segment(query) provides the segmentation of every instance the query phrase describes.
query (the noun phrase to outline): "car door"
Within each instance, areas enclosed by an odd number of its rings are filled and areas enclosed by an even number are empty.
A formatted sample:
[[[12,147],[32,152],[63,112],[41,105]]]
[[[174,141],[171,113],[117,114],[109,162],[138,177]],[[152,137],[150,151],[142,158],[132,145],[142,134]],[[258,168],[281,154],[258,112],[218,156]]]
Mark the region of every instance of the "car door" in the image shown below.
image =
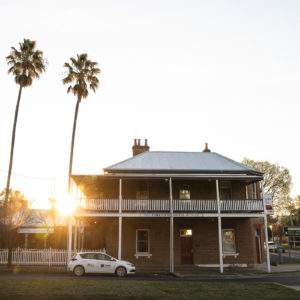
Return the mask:
[[[88,273],[97,273],[97,266],[98,264],[97,253],[86,253],[81,255],[82,259],[82,263],[85,269],[85,272]]]
[[[107,255],[102,253],[98,253],[97,256],[97,272],[102,273],[114,273],[114,268],[115,263],[111,258],[111,257]]]

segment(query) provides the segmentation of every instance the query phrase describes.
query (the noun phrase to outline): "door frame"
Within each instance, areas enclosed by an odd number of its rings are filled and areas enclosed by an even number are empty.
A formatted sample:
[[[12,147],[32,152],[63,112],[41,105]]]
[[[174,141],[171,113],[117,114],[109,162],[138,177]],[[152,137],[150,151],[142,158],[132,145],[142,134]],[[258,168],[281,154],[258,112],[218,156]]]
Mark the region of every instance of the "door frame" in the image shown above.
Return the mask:
[[[180,260],[181,264],[191,264],[191,266],[194,262],[193,247],[193,237],[192,239],[193,230],[189,228],[184,228],[186,229],[180,229]],[[183,252],[182,245],[182,239],[189,239],[190,243],[190,253],[189,257],[191,258],[191,262],[189,263],[183,263],[182,261],[183,255],[182,257]]]

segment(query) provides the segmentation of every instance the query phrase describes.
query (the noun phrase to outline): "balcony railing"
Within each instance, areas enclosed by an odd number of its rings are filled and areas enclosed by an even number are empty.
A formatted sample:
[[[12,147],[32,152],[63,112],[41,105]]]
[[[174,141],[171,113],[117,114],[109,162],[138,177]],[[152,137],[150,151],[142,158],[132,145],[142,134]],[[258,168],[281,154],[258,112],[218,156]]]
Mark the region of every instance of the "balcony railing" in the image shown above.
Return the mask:
[[[124,199],[122,203],[122,210],[125,211],[169,211],[170,209],[170,203],[169,199],[156,200],[144,199]]]
[[[169,199],[122,199],[122,212],[170,212],[170,203]],[[173,199],[173,212],[217,212],[217,199],[199,199],[187,200]],[[231,199],[229,200],[220,200],[220,204],[221,212],[263,212],[263,199]],[[82,209],[89,210],[93,210],[107,212],[119,212],[119,199],[78,199],[77,206]]]
[[[176,212],[184,211],[193,212],[217,212],[217,200],[184,200],[176,199],[174,200],[173,201],[173,210]]]

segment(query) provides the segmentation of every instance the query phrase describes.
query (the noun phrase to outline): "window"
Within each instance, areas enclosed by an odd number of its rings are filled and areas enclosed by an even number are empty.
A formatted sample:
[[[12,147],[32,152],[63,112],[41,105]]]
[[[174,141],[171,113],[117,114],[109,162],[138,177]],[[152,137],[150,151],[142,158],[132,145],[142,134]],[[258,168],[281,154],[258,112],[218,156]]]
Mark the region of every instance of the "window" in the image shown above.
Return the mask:
[[[191,198],[191,191],[190,186],[186,185],[185,185],[181,187],[180,186],[179,195],[179,199],[182,200],[190,200]]]
[[[222,232],[223,251],[223,253],[236,253],[235,240],[235,231],[232,229],[223,229]]]
[[[84,259],[98,259],[98,254],[96,253],[86,253],[84,254],[80,254],[80,256]]]
[[[149,199],[149,194],[148,183],[145,181],[141,181],[140,183],[139,181],[138,187],[136,193],[136,199],[143,199],[141,200]]]
[[[138,229],[136,232],[136,252],[139,253],[149,253],[150,251],[149,234],[149,230],[142,229]]]
[[[147,190],[142,190],[144,191],[137,191],[136,194],[136,198],[139,199],[146,200],[144,199],[149,199],[148,192]]]
[[[111,261],[111,257],[102,253],[98,253],[100,254],[97,254],[97,259],[100,260],[104,260]]]
[[[180,237],[188,237],[192,236],[192,229],[181,229],[180,232]]]
[[[223,181],[221,182],[220,183],[220,199],[223,200],[227,200],[232,199],[232,189],[231,182],[227,181]]]

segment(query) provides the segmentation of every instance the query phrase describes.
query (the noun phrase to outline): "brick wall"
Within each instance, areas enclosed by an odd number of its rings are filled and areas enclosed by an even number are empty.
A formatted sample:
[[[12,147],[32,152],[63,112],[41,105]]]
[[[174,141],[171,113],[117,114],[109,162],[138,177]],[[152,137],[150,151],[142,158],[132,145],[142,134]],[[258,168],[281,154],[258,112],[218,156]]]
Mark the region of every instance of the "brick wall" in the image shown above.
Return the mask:
[[[138,265],[168,266],[170,257],[170,229],[169,218],[123,218],[122,249],[122,259],[130,261]],[[174,218],[174,261],[175,265],[181,264],[181,254],[180,229],[192,229],[193,233],[192,238],[192,242],[193,260],[194,264],[219,264],[218,231],[218,227],[217,218]],[[235,229],[236,251],[239,254],[237,258],[231,257],[224,258],[224,264],[243,264],[252,265],[257,263],[254,230],[260,225],[261,233],[262,257],[265,262],[263,250],[264,241],[262,219],[238,218],[222,218],[222,229]],[[106,248],[108,254],[118,257],[118,218],[100,218],[103,220],[98,224],[101,229],[97,229],[93,238],[102,242],[97,246]],[[151,257],[136,257],[136,229],[150,229],[150,249]]]
[[[150,199],[169,199],[169,182],[164,180],[142,180],[130,179],[132,180],[124,179],[122,185],[122,197],[128,199],[135,199],[138,190],[144,189],[145,186],[148,190]],[[216,199],[216,184],[214,180],[179,180],[173,179],[172,183],[173,187],[173,195],[174,199],[179,199],[179,190],[182,186],[186,185],[190,186],[191,192],[191,199]],[[82,189],[88,198],[119,198],[119,179],[104,179],[96,181],[92,181],[90,185],[87,185]],[[246,182],[237,180],[231,182],[232,194],[232,199],[246,199]],[[249,194],[249,198],[253,197],[250,184],[248,187]],[[259,184],[257,184],[257,195],[260,196]],[[220,181],[220,187],[222,182]]]

